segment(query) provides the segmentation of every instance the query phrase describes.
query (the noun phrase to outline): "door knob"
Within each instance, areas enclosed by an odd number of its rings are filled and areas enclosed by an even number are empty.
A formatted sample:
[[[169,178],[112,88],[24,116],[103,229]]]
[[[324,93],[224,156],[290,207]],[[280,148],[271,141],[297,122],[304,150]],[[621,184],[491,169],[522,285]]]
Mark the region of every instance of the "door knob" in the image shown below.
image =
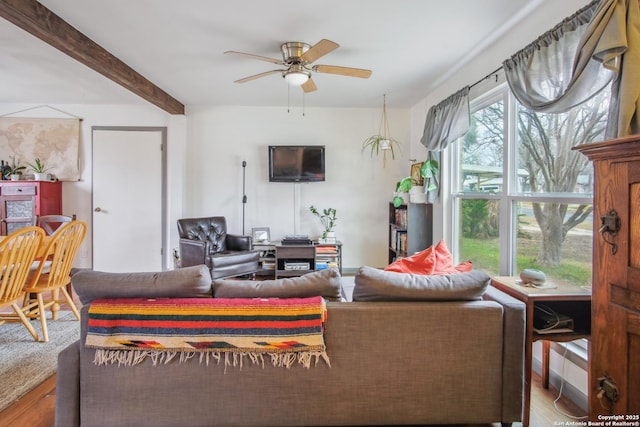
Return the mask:
[[[100,212],[103,210],[99,207],[96,207],[94,210],[94,212]]]

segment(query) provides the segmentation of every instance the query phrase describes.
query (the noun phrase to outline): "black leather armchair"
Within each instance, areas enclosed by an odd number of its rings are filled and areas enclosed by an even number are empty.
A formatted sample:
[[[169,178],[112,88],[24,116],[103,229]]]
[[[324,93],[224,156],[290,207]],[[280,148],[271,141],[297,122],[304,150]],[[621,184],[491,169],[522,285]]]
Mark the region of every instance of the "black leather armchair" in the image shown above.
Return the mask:
[[[259,270],[259,252],[251,250],[252,244],[250,236],[228,234],[225,216],[179,219],[177,223],[180,240],[180,253],[183,267],[204,264],[209,268],[213,279],[252,274]]]

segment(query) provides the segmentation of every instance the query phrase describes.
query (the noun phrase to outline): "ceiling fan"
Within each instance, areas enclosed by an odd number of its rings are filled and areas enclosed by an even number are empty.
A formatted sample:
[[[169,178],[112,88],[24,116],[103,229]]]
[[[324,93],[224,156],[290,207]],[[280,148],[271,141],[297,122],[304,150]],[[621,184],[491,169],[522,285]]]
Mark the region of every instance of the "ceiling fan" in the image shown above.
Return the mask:
[[[339,44],[323,38],[316,44],[312,46],[302,42],[286,42],[281,45],[282,60],[258,55],[234,51],[228,51],[224,53],[243,56],[284,66],[287,68],[268,71],[236,80],[235,83],[243,83],[273,74],[281,74],[290,85],[301,86],[305,93],[316,91],[317,87],[311,77],[312,72],[333,74],[363,78],[370,78],[372,70],[329,65],[310,65],[315,61],[338,48]]]

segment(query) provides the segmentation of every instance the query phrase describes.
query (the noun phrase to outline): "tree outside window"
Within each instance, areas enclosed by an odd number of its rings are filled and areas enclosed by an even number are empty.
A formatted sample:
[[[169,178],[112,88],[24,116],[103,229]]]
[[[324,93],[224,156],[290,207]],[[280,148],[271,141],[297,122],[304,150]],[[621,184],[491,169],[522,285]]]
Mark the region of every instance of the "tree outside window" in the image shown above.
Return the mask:
[[[456,231],[460,258],[474,260],[474,267],[487,270],[493,274],[511,275],[525,268],[536,268],[545,271],[548,276],[580,283],[590,283],[591,270],[592,216],[592,166],[584,156],[572,150],[574,146],[603,140],[606,121],[608,90],[566,113],[558,114],[537,114],[516,104],[505,86],[500,90],[472,102],[471,130],[458,143],[457,190],[453,197],[458,218]]]

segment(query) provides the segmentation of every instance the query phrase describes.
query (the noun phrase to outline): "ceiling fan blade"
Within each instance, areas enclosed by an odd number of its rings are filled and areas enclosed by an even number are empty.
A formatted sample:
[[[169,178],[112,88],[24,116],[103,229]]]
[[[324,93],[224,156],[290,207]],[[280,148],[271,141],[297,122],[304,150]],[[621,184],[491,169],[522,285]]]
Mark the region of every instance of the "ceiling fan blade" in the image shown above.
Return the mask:
[[[302,85],[301,86],[302,88],[305,93],[309,93],[317,90],[317,87],[314,81],[310,78]]]
[[[311,63],[315,61],[325,55],[331,52],[339,47],[339,44],[332,41],[326,39],[322,39],[316,44],[303,54],[301,55],[301,59],[307,63]]]
[[[276,59],[258,55],[240,52],[234,51],[227,51],[223,54],[228,54],[237,55],[260,60],[273,63],[279,65],[284,65],[283,61],[279,59]]]
[[[235,81],[235,83],[242,83],[257,79],[263,77],[273,74],[277,73],[281,73],[286,70],[272,70],[270,71],[269,71],[250,76],[240,79]]]
[[[313,72],[334,74],[362,78],[369,78],[373,72],[370,70],[362,69],[346,67],[327,65],[317,65],[312,67]]]

